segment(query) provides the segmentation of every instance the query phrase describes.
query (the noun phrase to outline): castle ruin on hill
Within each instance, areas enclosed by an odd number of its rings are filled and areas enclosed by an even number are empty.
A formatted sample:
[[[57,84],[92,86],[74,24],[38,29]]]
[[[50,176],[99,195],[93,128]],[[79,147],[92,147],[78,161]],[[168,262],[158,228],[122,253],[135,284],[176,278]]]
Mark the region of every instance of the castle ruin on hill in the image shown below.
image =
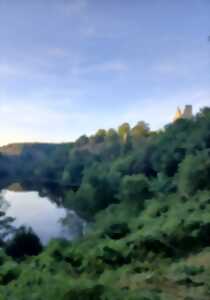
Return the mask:
[[[179,119],[191,119],[193,116],[193,109],[192,105],[186,105],[183,111],[178,107],[174,118],[174,122],[178,120]]]

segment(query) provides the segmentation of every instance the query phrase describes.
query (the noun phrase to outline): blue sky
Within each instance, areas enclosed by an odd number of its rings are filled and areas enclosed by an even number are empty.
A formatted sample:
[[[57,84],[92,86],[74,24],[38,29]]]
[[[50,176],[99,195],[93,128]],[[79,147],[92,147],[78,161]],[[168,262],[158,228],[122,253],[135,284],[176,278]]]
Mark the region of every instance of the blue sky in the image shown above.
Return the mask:
[[[210,105],[210,43],[207,38],[210,34],[210,0],[178,0],[174,1],[164,0],[77,0],[0,0],[0,144],[24,141],[47,141],[58,142],[74,140],[83,133],[91,134],[100,128],[116,127],[124,121],[134,124],[140,120],[148,121],[153,129],[158,129],[170,121],[178,105],[193,104],[195,112],[204,106]]]

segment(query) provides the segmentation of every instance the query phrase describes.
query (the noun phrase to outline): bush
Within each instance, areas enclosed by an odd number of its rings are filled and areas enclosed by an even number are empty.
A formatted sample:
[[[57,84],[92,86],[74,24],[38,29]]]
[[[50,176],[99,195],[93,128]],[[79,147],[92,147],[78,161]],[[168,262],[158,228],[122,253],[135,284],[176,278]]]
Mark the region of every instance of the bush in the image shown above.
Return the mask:
[[[112,239],[116,240],[121,239],[128,235],[130,232],[130,230],[127,224],[128,223],[120,223],[116,224],[112,224],[106,231],[105,229],[104,235],[107,236]]]
[[[0,276],[0,284],[5,285],[9,284],[11,281],[15,280],[19,277],[20,271],[18,267],[17,263],[11,262],[6,262],[2,267],[1,265]]]
[[[199,190],[203,190],[208,189],[210,188],[209,178],[210,174],[210,159],[208,151],[202,151],[195,155],[188,155],[183,161],[180,165],[178,177],[178,184],[179,192],[184,195],[188,195],[188,196],[192,195]]]
[[[42,245],[39,238],[37,236],[32,230],[33,229],[26,229],[25,227],[21,227],[16,233],[12,239],[12,240],[8,241],[6,247],[6,253],[10,256],[16,259],[22,259],[26,256],[35,256],[39,254],[42,250]]]
[[[119,198],[125,201],[129,201],[137,203],[141,205],[145,202],[143,201],[151,197],[152,197],[152,192],[151,192],[149,180],[148,181],[147,177],[142,174],[137,175],[125,176],[122,181],[121,187],[120,189]]]
[[[115,249],[108,246],[106,246],[103,248],[102,255],[98,257],[105,263],[114,267],[118,267],[129,263],[131,259],[129,256],[129,253],[128,255],[124,255],[121,251]]]
[[[96,286],[88,287],[75,287],[70,290],[64,297],[63,300],[69,300],[73,299],[78,300],[101,300],[104,293],[105,288],[101,285],[94,285]]]

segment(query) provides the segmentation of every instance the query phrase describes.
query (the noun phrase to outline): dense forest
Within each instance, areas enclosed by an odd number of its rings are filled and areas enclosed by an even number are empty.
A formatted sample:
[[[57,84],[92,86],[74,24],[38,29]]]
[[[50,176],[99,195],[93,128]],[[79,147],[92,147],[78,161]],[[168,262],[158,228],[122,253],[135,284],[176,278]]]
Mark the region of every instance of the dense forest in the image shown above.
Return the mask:
[[[92,224],[85,237],[77,241],[54,240],[44,249],[38,239],[30,230],[22,229],[6,246],[2,240],[0,254],[0,300],[74,300],[113,300],[117,299],[134,300],[210,300],[210,108],[204,108],[190,120],[181,119],[157,132],[151,131],[148,124],[141,121],[132,129],[128,123],[123,124],[116,130],[100,130],[93,136],[81,136],[75,143],[59,144],[16,144],[0,148],[0,176],[1,184],[18,179],[53,183],[65,187],[64,198],[65,206],[74,209]],[[0,221],[0,226],[6,223]]]

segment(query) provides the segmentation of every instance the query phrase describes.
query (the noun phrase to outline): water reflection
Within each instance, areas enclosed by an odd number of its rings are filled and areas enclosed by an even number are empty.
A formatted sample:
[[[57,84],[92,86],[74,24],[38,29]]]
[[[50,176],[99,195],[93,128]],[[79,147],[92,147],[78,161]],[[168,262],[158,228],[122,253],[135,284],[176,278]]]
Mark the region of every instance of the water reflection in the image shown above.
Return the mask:
[[[7,203],[8,205],[7,209],[4,208],[5,216],[9,218],[14,218],[13,225],[17,228],[21,226],[31,227],[45,245],[50,239],[57,238],[74,239],[84,234],[85,223],[76,213],[63,207],[62,202],[62,194],[58,192],[57,188],[50,189],[46,187],[36,187],[18,183],[14,183],[2,191],[2,198],[1,202]]]

